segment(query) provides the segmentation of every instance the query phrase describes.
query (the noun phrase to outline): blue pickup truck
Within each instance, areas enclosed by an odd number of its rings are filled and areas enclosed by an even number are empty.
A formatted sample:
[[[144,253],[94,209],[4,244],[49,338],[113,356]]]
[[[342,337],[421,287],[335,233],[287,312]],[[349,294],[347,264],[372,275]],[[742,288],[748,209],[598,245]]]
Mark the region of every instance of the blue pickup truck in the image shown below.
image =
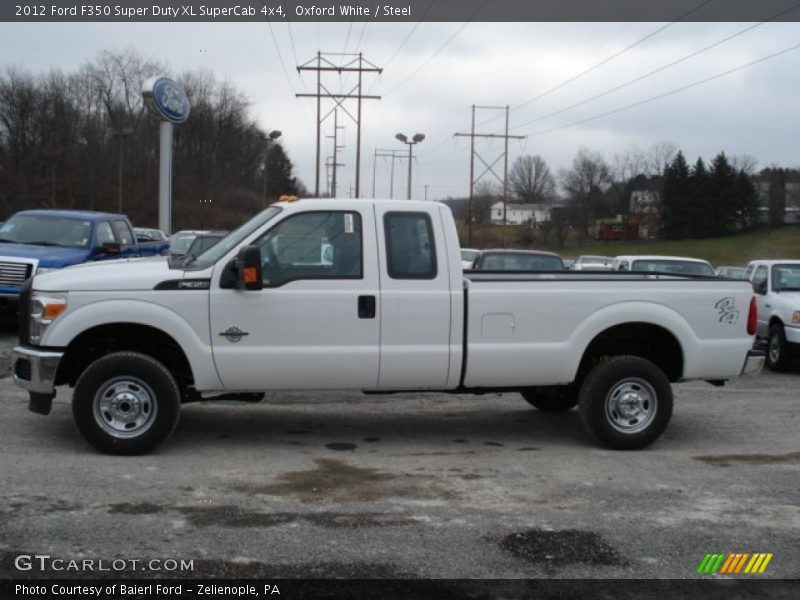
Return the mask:
[[[169,242],[141,244],[137,242],[132,226],[126,216],[119,214],[84,211],[62,210],[26,210],[14,214],[0,226],[0,315],[16,314],[18,298],[22,284],[34,274],[93,261],[165,254]]]

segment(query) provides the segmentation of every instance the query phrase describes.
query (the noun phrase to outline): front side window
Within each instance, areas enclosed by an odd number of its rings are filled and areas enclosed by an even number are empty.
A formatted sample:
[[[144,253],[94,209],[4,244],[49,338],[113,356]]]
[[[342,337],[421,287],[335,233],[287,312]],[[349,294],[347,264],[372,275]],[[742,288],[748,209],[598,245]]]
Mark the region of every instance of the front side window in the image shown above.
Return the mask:
[[[97,225],[96,244],[98,247],[117,242],[111,224],[107,221],[103,221]]]
[[[384,222],[387,250],[387,266],[389,276],[394,279],[434,279],[437,274],[437,267],[433,231],[431,220],[427,213],[397,212],[389,212],[384,217]]]
[[[313,211],[293,215],[278,224],[255,242],[260,247],[263,270],[263,282],[265,287],[278,287],[295,280],[308,279],[359,279],[363,278],[362,231],[361,217],[358,213],[339,211]]]
[[[129,227],[124,221],[116,220],[112,222],[113,229],[119,243],[123,246],[130,246],[133,242],[133,238]]]

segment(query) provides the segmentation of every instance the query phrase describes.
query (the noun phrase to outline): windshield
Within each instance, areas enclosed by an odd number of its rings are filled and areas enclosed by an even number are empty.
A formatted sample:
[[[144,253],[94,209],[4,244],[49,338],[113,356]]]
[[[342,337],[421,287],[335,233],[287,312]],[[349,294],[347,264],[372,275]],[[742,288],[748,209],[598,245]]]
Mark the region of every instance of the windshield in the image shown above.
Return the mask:
[[[559,256],[540,254],[514,253],[488,253],[482,256],[478,269],[482,270],[499,271],[564,271],[563,263]]]
[[[779,264],[774,266],[772,274],[774,291],[800,291],[800,264]]]
[[[660,259],[643,259],[634,261],[632,271],[638,271],[655,272],[686,275],[685,274],[691,275],[714,276],[714,271],[708,263],[682,260]]]
[[[3,224],[0,228],[0,242],[85,249],[89,247],[91,240],[92,222],[73,218],[46,215],[20,214],[14,216]]]
[[[258,214],[230,233],[212,247],[198,256],[194,263],[196,265],[209,265],[214,263],[230,251],[230,249],[238,245],[260,227],[281,212],[281,208],[274,206],[269,206],[265,210]]]
[[[171,239],[170,243],[169,252],[173,254],[186,254],[190,246],[196,237],[196,234],[186,234],[182,235],[177,235]]]

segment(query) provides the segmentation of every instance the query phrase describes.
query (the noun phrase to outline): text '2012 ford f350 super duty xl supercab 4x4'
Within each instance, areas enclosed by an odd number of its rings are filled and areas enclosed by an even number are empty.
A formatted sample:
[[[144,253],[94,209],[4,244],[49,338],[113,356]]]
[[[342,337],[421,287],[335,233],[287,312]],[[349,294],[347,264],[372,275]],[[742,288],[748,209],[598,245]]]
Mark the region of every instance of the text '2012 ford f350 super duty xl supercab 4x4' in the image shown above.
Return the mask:
[[[639,449],[660,437],[672,414],[671,382],[700,378],[716,383],[761,369],[764,354],[752,350],[757,316],[750,283],[712,278],[631,273],[463,273],[455,224],[447,206],[431,202],[320,199],[275,203],[188,264],[132,258],[125,265],[93,264],[35,277],[24,289],[20,318],[20,345],[13,350],[13,375],[17,384],[29,391],[31,411],[48,414],[57,385],[74,385],[72,404],[75,421],[87,440],[101,450],[119,454],[146,452],[166,440],[177,424],[181,404],[217,395],[295,389],[360,389],[366,391],[520,392],[529,403],[544,411],[568,410],[578,404],[584,426],[602,443],[616,449]]]

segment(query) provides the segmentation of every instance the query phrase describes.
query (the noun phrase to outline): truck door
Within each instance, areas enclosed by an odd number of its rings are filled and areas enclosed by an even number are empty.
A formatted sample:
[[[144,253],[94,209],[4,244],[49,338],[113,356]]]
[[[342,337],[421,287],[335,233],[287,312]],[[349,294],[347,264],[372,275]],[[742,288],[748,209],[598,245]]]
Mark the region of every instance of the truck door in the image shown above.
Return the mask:
[[[379,388],[384,389],[445,389],[450,357],[450,319],[451,303],[447,255],[444,245],[439,214],[434,211],[411,212],[394,210],[388,206],[377,204],[375,208],[378,227],[378,243],[381,256],[380,285],[381,342]]]
[[[320,389],[375,388],[378,376],[379,342],[378,263],[376,253],[374,212],[369,204],[361,208],[342,210],[310,210],[291,214],[279,221],[255,242],[261,248],[264,288],[261,292],[219,288],[219,277],[225,261],[220,262],[212,278],[210,296],[211,343],[218,372],[226,388],[238,390],[281,389]]]

